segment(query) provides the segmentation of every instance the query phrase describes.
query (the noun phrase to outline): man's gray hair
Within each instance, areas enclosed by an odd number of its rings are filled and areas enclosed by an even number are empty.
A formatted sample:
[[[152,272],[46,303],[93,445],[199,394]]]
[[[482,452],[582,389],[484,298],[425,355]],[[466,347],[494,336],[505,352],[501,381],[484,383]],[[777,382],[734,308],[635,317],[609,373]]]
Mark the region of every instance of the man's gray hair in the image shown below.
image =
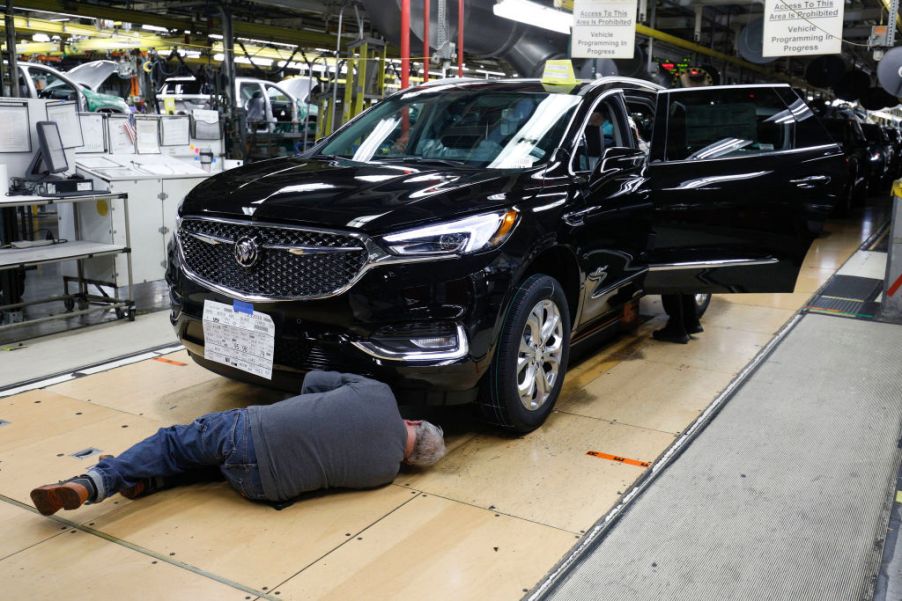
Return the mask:
[[[409,464],[417,466],[431,466],[441,459],[447,452],[443,436],[443,432],[441,428],[427,421],[422,421],[415,426],[415,439],[413,451],[406,461]]]

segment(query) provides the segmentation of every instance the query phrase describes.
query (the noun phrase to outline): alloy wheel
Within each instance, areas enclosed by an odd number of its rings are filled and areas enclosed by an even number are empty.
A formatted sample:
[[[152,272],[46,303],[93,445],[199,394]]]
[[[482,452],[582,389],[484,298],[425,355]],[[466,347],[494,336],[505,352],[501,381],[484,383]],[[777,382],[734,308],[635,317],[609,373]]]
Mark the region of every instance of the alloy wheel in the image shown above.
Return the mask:
[[[561,370],[561,362],[563,351],[563,329],[560,308],[551,300],[546,299],[538,302],[529,313],[520,341],[517,359],[517,386],[521,404],[529,411],[536,411],[544,405],[551,394]]]

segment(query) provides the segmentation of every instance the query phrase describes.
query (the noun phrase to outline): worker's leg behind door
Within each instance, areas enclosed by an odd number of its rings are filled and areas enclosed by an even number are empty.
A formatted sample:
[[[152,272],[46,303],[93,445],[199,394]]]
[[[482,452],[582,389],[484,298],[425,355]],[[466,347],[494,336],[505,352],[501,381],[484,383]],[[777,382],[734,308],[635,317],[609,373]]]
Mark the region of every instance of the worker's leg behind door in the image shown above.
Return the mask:
[[[691,338],[686,330],[684,312],[687,303],[683,300],[689,295],[671,294],[662,295],[662,304],[668,316],[668,321],[664,328],[653,332],[653,337],[657,340],[668,342],[687,344]]]
[[[148,480],[163,480],[216,466],[221,466],[236,448],[236,431],[247,422],[246,409],[236,409],[202,416],[189,425],[177,425],[161,429],[155,434],[133,446],[118,456],[105,458],[89,470],[88,474],[97,489],[97,494],[93,501],[98,502],[118,492],[144,487]]]

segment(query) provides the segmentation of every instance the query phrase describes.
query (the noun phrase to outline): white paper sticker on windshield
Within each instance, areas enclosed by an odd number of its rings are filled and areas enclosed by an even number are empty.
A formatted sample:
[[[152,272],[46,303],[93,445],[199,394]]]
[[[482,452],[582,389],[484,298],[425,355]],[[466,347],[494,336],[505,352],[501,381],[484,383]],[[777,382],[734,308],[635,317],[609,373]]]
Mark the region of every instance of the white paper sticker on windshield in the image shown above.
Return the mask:
[[[204,355],[205,359],[223,364],[268,379],[272,378],[275,327],[271,316],[253,310],[252,306],[237,302],[232,306],[207,299],[204,303],[203,320],[203,327],[205,343]]]

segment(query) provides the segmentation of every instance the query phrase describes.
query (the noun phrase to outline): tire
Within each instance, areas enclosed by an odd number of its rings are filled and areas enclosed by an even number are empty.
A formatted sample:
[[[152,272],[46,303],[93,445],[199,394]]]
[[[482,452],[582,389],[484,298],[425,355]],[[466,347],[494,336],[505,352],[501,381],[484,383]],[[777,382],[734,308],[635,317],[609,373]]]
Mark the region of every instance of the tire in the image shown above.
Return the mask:
[[[840,217],[845,217],[850,214],[854,203],[854,196],[855,194],[853,184],[849,184],[843,192],[842,196],[835,206],[834,213]]]
[[[505,313],[494,358],[483,381],[479,402],[483,419],[504,429],[523,434],[534,430],[542,425],[552,410],[559,395],[566,372],[569,355],[570,323],[568,303],[560,283],[549,275],[537,274],[531,276],[518,287]],[[551,329],[544,340],[539,337],[533,338],[532,332],[539,329],[543,323]],[[550,378],[550,390],[545,386]],[[523,389],[522,398],[520,387],[522,383]]]
[[[857,204],[863,204],[867,199],[870,195],[869,190],[869,184],[866,178],[858,187],[855,192],[855,200]]]
[[[712,296],[711,294],[694,294],[694,302],[697,316],[700,320],[707,310],[710,304]]]

